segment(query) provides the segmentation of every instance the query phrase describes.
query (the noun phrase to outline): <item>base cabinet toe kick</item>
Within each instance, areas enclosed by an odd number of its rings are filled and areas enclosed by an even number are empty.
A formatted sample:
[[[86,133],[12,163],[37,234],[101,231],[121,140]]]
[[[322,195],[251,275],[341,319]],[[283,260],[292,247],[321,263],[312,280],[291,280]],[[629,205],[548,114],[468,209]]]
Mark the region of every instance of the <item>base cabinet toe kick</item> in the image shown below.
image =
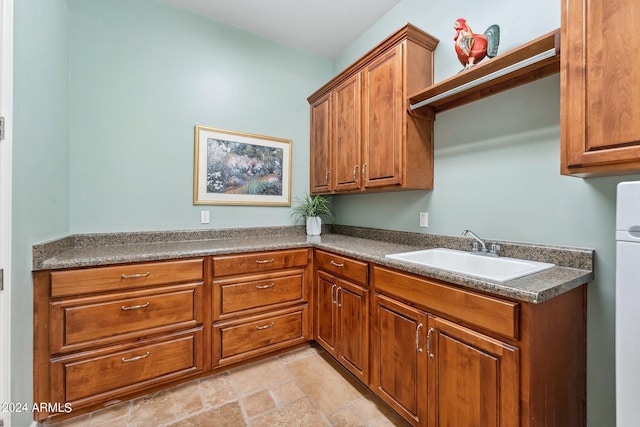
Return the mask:
[[[34,419],[56,421],[110,405],[315,341],[334,359],[413,426],[465,425],[506,426],[586,426],[586,286],[581,286],[539,304],[519,301],[390,268],[317,248],[302,248],[59,270],[34,271],[34,402],[59,402],[60,413],[35,412]]]

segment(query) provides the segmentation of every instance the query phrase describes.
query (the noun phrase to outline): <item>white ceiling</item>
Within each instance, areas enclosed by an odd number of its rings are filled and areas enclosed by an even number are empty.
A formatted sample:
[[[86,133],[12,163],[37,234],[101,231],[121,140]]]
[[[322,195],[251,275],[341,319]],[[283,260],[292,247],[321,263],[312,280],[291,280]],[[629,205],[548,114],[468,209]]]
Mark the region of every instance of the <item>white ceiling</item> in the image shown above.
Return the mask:
[[[287,45],[332,59],[341,53],[343,49],[356,39],[368,28],[401,0],[164,0],[170,4],[206,16],[216,21],[225,23]]]

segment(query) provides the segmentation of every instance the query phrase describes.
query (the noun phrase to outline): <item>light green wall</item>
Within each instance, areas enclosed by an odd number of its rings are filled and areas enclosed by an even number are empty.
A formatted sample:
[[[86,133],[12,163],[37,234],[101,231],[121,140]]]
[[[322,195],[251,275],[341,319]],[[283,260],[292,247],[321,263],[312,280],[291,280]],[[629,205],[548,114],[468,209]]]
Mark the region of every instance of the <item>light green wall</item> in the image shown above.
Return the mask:
[[[31,247],[33,243],[65,235],[69,230],[69,166],[68,115],[67,6],[65,0],[14,0],[14,108],[12,245],[12,318],[11,369],[12,373],[11,402],[30,402],[32,398],[32,329],[33,307],[31,269]],[[29,425],[32,420],[31,413],[13,413],[11,425]]]
[[[15,2],[15,88],[12,340],[12,401],[31,400],[31,308],[30,252],[31,244],[70,233],[199,228],[199,207],[192,205],[193,125],[198,124],[293,139],[293,196],[302,194],[308,188],[309,126],[307,96],[383,38],[409,20],[442,40],[436,54],[436,81],[449,77],[460,68],[452,52],[453,20],[465,16],[476,32],[495,22],[502,27],[502,52],[559,26],[559,4],[555,1],[469,2],[463,6],[445,1],[404,0],[347,49],[334,63],[149,0],[21,0]],[[591,426],[614,425],[614,219],[616,182],[640,177],[581,179],[559,175],[559,78],[555,76],[439,115],[435,124],[435,190],[334,197],[338,223],[402,230],[457,235],[466,227],[487,238],[596,248],[596,280],[589,284],[588,420]],[[291,223],[287,208],[211,206],[212,228]],[[417,228],[419,211],[429,211],[430,228]],[[15,425],[28,425],[31,416],[14,416]]]
[[[292,224],[289,207],[193,206],[194,125],[197,124],[293,140],[292,198],[300,196],[308,189],[309,139],[309,109],[306,98],[332,76],[331,61],[267,40],[193,14],[152,1],[105,0],[69,0],[70,16],[71,229],[74,233],[232,227]],[[211,210],[211,224],[203,227],[199,222],[201,209]]]
[[[438,115],[435,124],[435,170],[433,191],[416,191],[382,194],[334,196],[337,220],[341,224],[460,236],[463,229],[469,228],[484,238],[594,248],[596,252],[596,280],[588,285],[588,424],[594,427],[615,425],[615,366],[614,345],[615,281],[615,245],[614,241],[616,184],[621,181],[640,179],[636,176],[590,179],[560,176],[559,76],[556,75]],[[501,53],[560,26],[560,4],[555,0],[532,2],[521,0],[506,2],[491,0],[461,4],[444,0],[430,1],[404,0],[344,51],[343,55],[335,61],[335,72],[340,70],[408,20],[440,39],[435,58],[435,81],[444,80],[460,70],[453,48],[453,21],[464,16],[475,32],[483,32],[487,26],[497,22],[502,29]],[[429,229],[418,228],[418,220],[420,211],[429,212]]]
[[[200,124],[293,140],[292,196],[301,196],[308,187],[309,142],[309,109],[305,98],[331,77],[332,62],[150,0],[15,0],[14,123],[12,293],[12,402],[30,402],[32,398],[32,312],[31,245],[72,233],[205,228],[199,224],[199,210],[208,208],[212,214],[211,228],[261,225],[291,224],[288,208],[248,207],[197,207],[192,204],[194,124]],[[31,413],[13,414],[12,425],[30,425]]]

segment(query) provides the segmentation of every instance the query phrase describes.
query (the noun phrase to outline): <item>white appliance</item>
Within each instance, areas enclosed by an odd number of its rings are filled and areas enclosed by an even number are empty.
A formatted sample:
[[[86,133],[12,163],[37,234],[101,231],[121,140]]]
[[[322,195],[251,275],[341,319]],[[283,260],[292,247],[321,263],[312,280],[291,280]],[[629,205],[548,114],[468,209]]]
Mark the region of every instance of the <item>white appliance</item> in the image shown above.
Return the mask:
[[[628,427],[640,425],[640,181],[619,183],[617,189],[616,233],[616,397],[617,427]]]

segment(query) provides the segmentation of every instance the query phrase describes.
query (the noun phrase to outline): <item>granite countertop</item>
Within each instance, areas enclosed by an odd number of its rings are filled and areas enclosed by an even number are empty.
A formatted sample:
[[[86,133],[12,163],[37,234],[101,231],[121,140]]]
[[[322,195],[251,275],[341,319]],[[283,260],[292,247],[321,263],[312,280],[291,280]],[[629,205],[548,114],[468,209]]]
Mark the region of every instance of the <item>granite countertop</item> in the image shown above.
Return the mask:
[[[505,256],[555,263],[555,268],[502,283],[498,283],[386,258],[387,254],[404,252],[431,247],[447,247],[459,250],[461,244],[468,245],[468,239],[352,227],[335,226],[333,231],[319,236],[307,236],[302,232],[292,232],[290,227],[267,228],[266,233],[262,233],[263,229],[248,229],[213,233],[195,232],[121,233],[73,236],[33,246],[33,271],[87,267],[125,263],[281,249],[314,247],[419,275],[526,302],[540,303],[593,280],[593,250],[552,246],[500,242]]]

